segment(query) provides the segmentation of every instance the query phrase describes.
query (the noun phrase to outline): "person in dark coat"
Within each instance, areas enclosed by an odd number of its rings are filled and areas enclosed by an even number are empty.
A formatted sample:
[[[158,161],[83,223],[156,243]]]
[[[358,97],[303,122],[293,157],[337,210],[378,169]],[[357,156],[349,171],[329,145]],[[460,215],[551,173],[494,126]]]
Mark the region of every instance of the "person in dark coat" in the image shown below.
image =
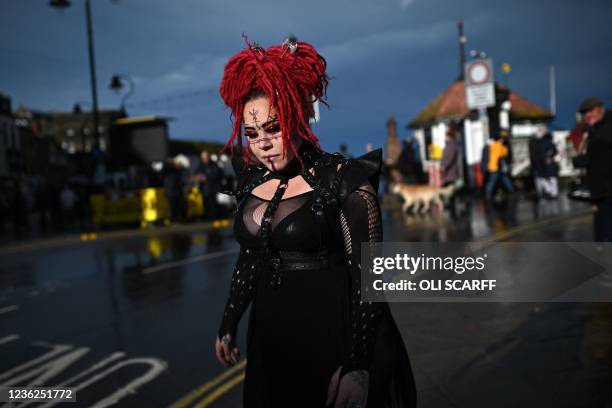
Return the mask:
[[[552,139],[552,134],[541,128],[536,137],[530,145],[530,159],[535,182],[536,190],[539,198],[556,198],[558,195],[558,178],[559,167],[557,163],[557,149]]]
[[[510,133],[507,129],[501,129],[499,133],[503,144],[507,148],[508,152],[507,158],[505,159],[506,163],[506,171],[511,178],[512,176],[513,154],[513,150]]]
[[[403,141],[403,147],[397,162],[399,170],[403,177],[405,182],[411,184],[421,184],[424,180],[422,167],[416,152],[414,138],[408,138]]]
[[[445,141],[445,146],[442,155],[441,163],[442,177],[442,184],[445,186],[452,184],[459,178],[458,157],[458,146],[456,140],[456,130],[450,127],[446,134]]]
[[[489,174],[488,172],[489,154],[489,147],[492,141],[491,139],[488,139],[484,145],[482,149],[480,167],[482,173],[483,187],[483,193],[487,183]]]
[[[595,241],[600,242],[612,242],[612,111],[605,111],[604,103],[600,98],[589,97],[584,100],[579,109],[587,126],[588,135],[587,158],[587,184],[591,193],[591,198],[596,208],[594,219]]]
[[[185,217],[185,213],[184,209],[185,205],[184,200],[184,169],[176,160],[168,160],[164,166],[163,183],[164,188],[170,207],[172,219],[175,221],[182,221]]]
[[[221,190],[221,184],[223,176],[223,173],[220,167],[216,163],[211,160],[209,152],[207,150],[203,150],[200,156],[201,160],[196,172],[196,176],[200,181],[200,190],[203,195],[204,213],[204,217],[211,220],[217,218],[219,213],[217,199],[217,195]]]

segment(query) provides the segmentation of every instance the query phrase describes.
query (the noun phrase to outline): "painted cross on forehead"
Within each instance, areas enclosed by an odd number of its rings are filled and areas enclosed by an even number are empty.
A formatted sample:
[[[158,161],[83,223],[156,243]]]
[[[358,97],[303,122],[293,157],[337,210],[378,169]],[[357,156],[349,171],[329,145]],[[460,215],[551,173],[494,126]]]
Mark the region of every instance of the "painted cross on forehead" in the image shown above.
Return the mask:
[[[260,128],[258,116],[257,118],[259,111],[254,108],[249,112],[254,123],[257,128]]]
[[[251,116],[252,123],[248,124],[244,123],[246,127],[253,127],[259,130],[268,126],[277,121],[277,116],[272,112],[268,112],[268,116],[265,120],[259,117],[260,111],[254,108],[253,108],[247,113]]]

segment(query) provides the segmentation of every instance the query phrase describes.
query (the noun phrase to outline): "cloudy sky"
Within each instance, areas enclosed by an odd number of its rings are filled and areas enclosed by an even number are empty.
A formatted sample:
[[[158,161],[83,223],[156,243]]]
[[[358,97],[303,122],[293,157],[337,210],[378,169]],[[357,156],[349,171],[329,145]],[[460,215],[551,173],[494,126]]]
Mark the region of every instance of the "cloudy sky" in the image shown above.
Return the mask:
[[[104,108],[118,108],[121,98],[107,87],[113,73],[129,74],[137,84],[134,94],[127,102],[129,115],[157,114],[175,118],[169,130],[172,138],[225,141],[230,131],[229,112],[222,104],[217,91],[224,64],[231,55],[244,47],[242,32],[265,47],[275,44],[291,33],[303,41],[311,42],[328,61],[328,74],[333,77],[328,90],[331,110],[323,109],[316,131],[325,149],[334,150],[344,141],[354,153],[363,153],[365,143],[384,144],[386,116],[393,113],[400,126],[400,136],[408,135],[405,125],[458,76],[456,20],[464,19],[469,49],[483,50],[493,58],[497,71],[504,61],[512,65],[509,84],[517,93],[548,107],[548,67],[554,64],[557,76],[558,115],[554,125],[560,128],[573,126],[575,109],[585,95],[598,95],[612,107],[612,4],[611,0],[309,0],[210,1],[196,0],[92,0],[100,106]],[[72,0],[72,7],[60,12],[49,7],[48,0],[2,0],[0,19],[0,92],[11,96],[14,108],[21,104],[35,110],[68,111],[77,101],[89,108],[90,95],[83,0]]]

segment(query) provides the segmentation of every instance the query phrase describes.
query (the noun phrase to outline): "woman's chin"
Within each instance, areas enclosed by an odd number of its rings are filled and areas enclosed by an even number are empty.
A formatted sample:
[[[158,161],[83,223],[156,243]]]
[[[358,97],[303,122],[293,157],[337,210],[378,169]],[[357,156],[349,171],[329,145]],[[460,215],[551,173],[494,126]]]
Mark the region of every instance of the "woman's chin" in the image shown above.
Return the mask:
[[[271,171],[278,172],[284,170],[287,166],[287,162],[284,160],[278,159],[276,160],[271,160],[273,161],[268,160],[264,161],[263,162],[267,169]]]

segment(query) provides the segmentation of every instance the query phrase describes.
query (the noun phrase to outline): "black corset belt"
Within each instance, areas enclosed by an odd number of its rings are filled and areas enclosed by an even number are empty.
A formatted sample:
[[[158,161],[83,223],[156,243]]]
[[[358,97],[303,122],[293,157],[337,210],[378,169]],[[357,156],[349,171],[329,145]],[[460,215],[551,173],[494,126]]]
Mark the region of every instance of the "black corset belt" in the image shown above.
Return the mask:
[[[279,271],[313,270],[328,268],[329,264],[329,258],[327,249],[324,248],[319,251],[308,252],[298,251],[280,251],[276,252],[277,256],[267,260],[269,265],[273,266]],[[260,250],[246,249],[247,253],[252,253],[261,258],[266,257],[265,251]]]
[[[329,264],[329,260],[327,251],[312,252],[290,251],[280,251],[279,254],[280,259],[279,270],[285,271],[300,270],[314,270],[327,268]]]

